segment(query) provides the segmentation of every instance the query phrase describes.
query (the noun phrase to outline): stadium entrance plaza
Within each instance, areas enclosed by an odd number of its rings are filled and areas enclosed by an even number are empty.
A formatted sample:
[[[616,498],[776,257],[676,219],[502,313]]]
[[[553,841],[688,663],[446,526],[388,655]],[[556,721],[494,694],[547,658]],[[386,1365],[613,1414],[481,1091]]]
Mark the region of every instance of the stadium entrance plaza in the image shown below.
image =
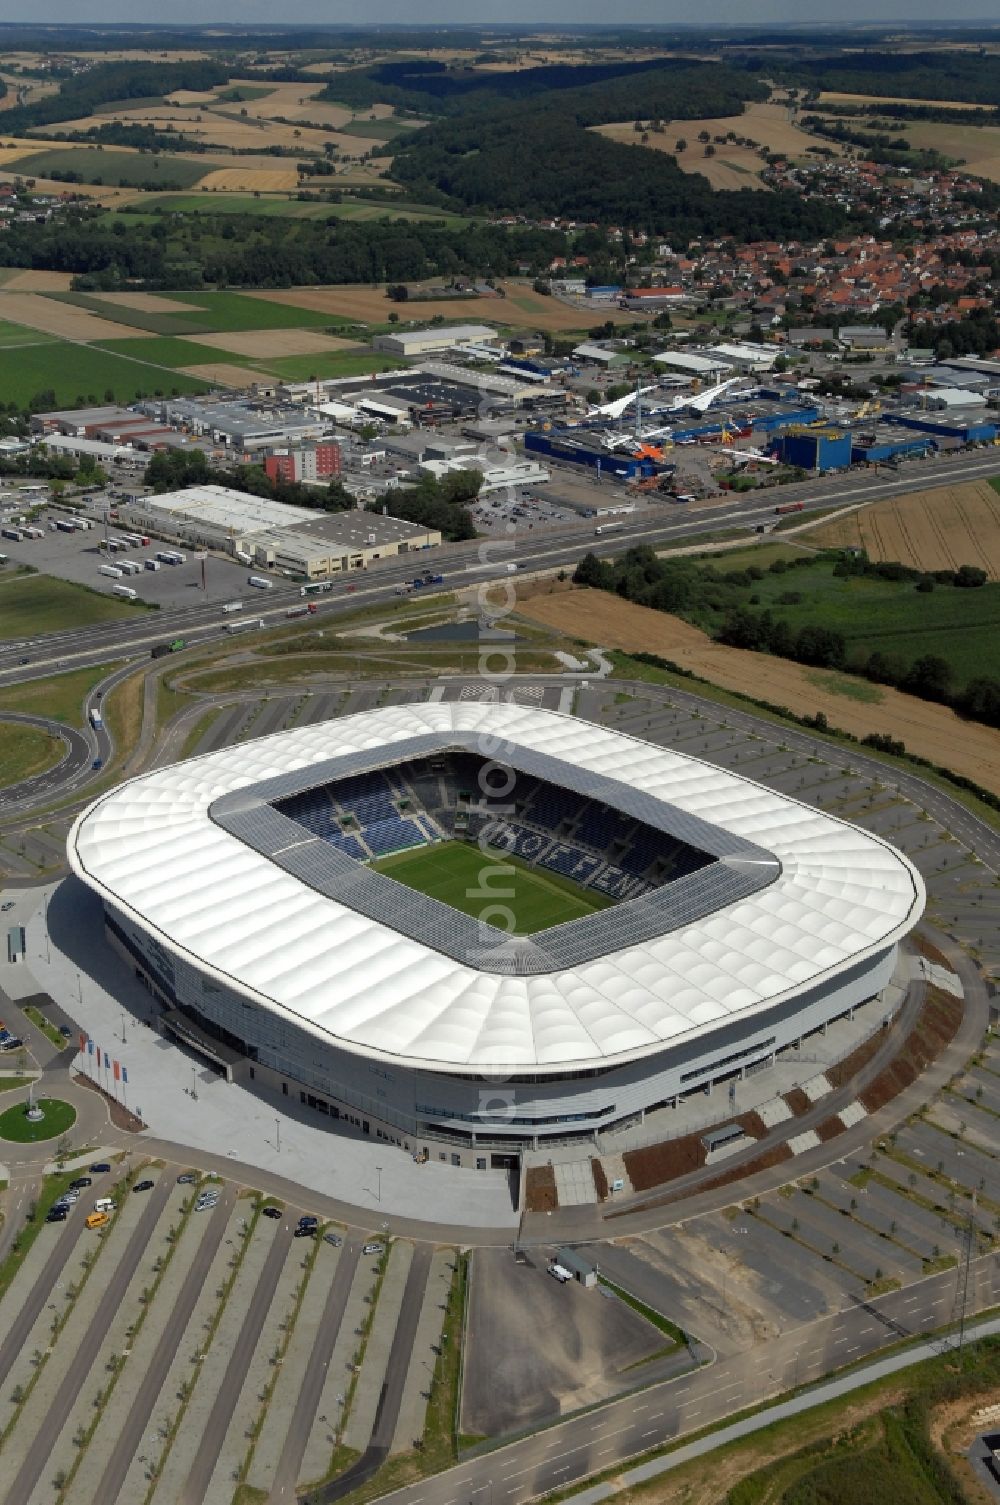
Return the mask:
[[[0,983],[13,1000],[48,992],[103,1052],[127,1068],[128,1084],[115,1084],[112,1071],[100,1071],[100,1083],[142,1118],[152,1136],[273,1173],[359,1209],[372,1226],[389,1216],[454,1227],[500,1230],[519,1224],[506,1172],[461,1169],[431,1161],[417,1167],[411,1155],[398,1147],[364,1138],[342,1124],[334,1130],[317,1126],[310,1112],[296,1101],[228,1082],[195,1054],[157,1032],[156,1019],[162,1010],[106,942],[100,901],[81,883],[72,878],[21,893],[12,919],[26,930],[26,960],[20,966],[0,961]],[[780,1094],[801,1086],[814,1101],[832,1090],[823,1069],[848,1054],[900,1007],[908,980],[919,972],[920,960],[902,953],[894,980],[881,995],[765,1068],[601,1137],[600,1147],[580,1142],[547,1146],[527,1160],[556,1164],[562,1206],[596,1202],[590,1157],[602,1153],[613,1183],[624,1151],[722,1124],[736,1114],[756,1109],[770,1129],[791,1118]],[[95,1057],[77,1058],[72,1069],[96,1077]],[[746,1140],[713,1152],[709,1163],[746,1147]],[[795,1151],[814,1147],[816,1136],[807,1133]],[[865,1115],[859,1104],[853,1122]]]

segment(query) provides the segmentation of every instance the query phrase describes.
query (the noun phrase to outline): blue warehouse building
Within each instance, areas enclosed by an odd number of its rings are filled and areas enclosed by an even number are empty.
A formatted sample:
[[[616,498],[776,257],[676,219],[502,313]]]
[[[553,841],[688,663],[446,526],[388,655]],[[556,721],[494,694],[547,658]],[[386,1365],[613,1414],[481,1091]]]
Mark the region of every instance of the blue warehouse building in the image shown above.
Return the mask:
[[[778,454],[783,463],[819,473],[848,467],[852,459],[852,441],[849,432],[837,432],[825,429],[790,432],[780,435],[776,441]]]

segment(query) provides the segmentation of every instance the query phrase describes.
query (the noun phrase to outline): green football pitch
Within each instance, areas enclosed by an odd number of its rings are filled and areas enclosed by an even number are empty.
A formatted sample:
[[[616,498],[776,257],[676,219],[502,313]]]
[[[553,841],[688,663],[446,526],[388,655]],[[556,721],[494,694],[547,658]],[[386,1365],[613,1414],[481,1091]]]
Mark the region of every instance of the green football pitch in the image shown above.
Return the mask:
[[[373,869],[464,913],[506,929],[502,915],[488,912],[492,905],[508,906],[514,918],[512,934],[531,934],[608,907],[614,901],[559,875],[532,868],[516,858],[494,850],[485,854],[474,844],[457,841],[420,847],[385,857],[371,864]]]

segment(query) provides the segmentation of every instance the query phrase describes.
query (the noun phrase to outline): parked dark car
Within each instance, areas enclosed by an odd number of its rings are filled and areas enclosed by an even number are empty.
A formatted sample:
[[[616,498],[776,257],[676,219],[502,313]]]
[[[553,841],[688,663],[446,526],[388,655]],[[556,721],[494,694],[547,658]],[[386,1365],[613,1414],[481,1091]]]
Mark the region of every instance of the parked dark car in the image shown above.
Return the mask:
[[[111,1164],[106,1162],[92,1164],[89,1169],[92,1174],[106,1173],[112,1170]]]
[[[314,1237],[317,1231],[315,1227],[311,1226],[297,1226],[293,1233],[293,1237],[297,1238],[304,1237]]]
[[[66,1221],[67,1216],[67,1209],[64,1207],[53,1207],[46,1216],[46,1222],[51,1223]]]
[[[92,1178],[88,1175],[84,1175],[76,1178],[70,1182],[70,1189],[79,1190],[92,1185]]]
[[[272,1206],[267,1206],[262,1209],[262,1215],[272,1219],[280,1219],[283,1215],[279,1208]]]
[[[136,1183],[133,1188],[133,1192],[143,1192],[153,1189],[155,1183],[151,1179],[146,1179]]]

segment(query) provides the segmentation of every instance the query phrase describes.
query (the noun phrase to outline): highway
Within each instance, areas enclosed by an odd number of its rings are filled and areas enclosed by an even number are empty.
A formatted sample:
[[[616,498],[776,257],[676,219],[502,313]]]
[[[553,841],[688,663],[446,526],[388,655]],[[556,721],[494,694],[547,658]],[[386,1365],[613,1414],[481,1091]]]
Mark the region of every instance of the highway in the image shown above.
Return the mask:
[[[859,1363],[889,1344],[945,1326],[958,1318],[955,1296],[960,1270],[952,1269],[877,1299],[850,1304],[842,1311],[783,1333],[765,1344],[574,1417],[476,1456],[446,1471],[380,1497],[394,1505],[515,1505],[603,1472],[772,1397],[813,1382],[834,1370]],[[968,1307],[970,1311],[994,1305],[1000,1295],[1000,1267],[994,1254],[975,1261],[971,1270]]]
[[[820,478],[741,499],[725,499],[717,507],[692,510],[663,503],[635,515],[615,518],[602,526],[610,531],[598,538],[592,518],[539,532],[513,531],[509,539],[485,538],[445,545],[428,553],[392,557],[356,574],[349,587],[335,582],[332,594],[316,597],[319,621],[356,611],[359,606],[390,602],[399,587],[430,567],[444,575],[447,591],[496,581],[513,562],[522,574],[572,567],[587,550],[619,552],[630,545],[683,546],[686,538],[774,523],[776,506],[801,501],[805,512],[858,505],[877,499],[993,475],[1000,469],[1000,458],[993,449],[919,464],[913,471],[883,475],[877,473]],[[180,638],[192,646],[227,640],[227,619],[217,602],[138,615],[135,620],[62,631],[0,645],[0,685],[14,684],[89,665],[148,655],[153,646]],[[283,624],[290,605],[301,604],[300,587],[277,584],[271,591],[253,591],[246,597],[242,619],[261,618],[269,627]],[[620,489],[614,495],[628,500]]]

